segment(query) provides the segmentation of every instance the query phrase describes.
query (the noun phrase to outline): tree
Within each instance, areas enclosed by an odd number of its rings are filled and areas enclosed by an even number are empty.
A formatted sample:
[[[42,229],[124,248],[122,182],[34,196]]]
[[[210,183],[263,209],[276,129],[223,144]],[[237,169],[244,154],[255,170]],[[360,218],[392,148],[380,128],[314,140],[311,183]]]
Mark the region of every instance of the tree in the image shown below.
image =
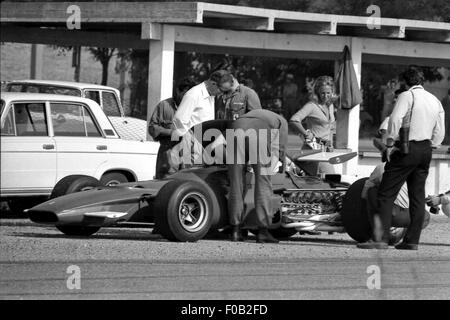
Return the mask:
[[[116,50],[115,48],[105,48],[93,47],[89,47],[88,49],[92,55],[93,55],[95,60],[100,62],[102,65],[102,77],[101,84],[103,85],[107,85],[108,75],[108,71],[109,63]]]

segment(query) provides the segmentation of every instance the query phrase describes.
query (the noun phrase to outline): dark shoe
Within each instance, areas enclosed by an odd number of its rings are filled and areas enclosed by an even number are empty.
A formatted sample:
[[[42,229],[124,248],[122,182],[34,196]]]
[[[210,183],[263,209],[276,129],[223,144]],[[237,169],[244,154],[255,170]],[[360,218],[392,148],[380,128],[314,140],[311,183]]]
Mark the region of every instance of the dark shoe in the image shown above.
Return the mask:
[[[397,249],[402,250],[418,250],[418,244],[410,244],[402,242],[394,247]]]
[[[369,241],[362,243],[358,243],[357,246],[358,248],[363,249],[377,249],[381,250],[388,249],[388,244],[384,242],[376,242],[372,240],[369,240]]]
[[[242,241],[243,241],[243,239],[241,231],[239,227],[240,226],[234,226],[232,227],[231,236],[231,241],[235,242]]]
[[[260,229],[257,235],[257,243],[279,243],[279,240],[275,238],[271,235],[267,229]]]

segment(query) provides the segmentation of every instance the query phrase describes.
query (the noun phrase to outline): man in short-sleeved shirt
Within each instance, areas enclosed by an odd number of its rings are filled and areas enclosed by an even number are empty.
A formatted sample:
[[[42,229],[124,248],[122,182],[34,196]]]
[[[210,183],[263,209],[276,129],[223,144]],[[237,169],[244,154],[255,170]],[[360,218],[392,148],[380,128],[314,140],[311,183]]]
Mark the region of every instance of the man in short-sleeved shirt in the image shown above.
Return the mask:
[[[168,159],[168,153],[174,144],[171,140],[172,126],[173,118],[178,105],[186,92],[196,84],[188,78],[187,78],[180,81],[176,87],[175,85],[173,98],[169,98],[162,101],[157,105],[150,120],[148,129],[150,134],[154,140],[159,142],[160,146],[158,151],[156,167],[156,172],[155,179],[163,179],[169,172],[170,166]]]

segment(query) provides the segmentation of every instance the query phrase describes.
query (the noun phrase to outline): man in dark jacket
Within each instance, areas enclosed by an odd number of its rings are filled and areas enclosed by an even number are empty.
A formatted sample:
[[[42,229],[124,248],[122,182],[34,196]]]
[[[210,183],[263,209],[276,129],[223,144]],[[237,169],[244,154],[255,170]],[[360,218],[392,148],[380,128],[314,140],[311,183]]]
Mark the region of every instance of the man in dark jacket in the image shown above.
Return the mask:
[[[252,89],[239,83],[236,78],[233,77],[233,83],[225,82],[220,85],[220,89],[223,93],[215,98],[215,119],[235,120],[244,114],[252,110],[261,109],[261,105],[260,100],[256,92]]]
[[[251,166],[255,175],[255,188],[254,201],[259,231],[257,237],[257,241],[263,243],[274,243],[278,242],[268,231],[271,221],[271,205],[270,201],[272,194],[271,176],[275,173],[277,165],[284,167],[288,130],[287,122],[283,117],[273,112],[262,109],[256,109],[242,115],[230,125],[234,131],[231,138],[227,132],[227,161],[230,184],[230,190],[228,211],[232,232],[232,241],[242,241],[241,226],[244,219],[244,199],[246,192],[246,171],[247,165]]]
[[[190,78],[185,78],[178,83],[174,90],[173,98],[169,98],[162,101],[157,105],[151,118],[148,129],[150,134],[154,140],[160,142],[160,146],[157,157],[156,170],[155,179],[161,179],[168,175],[170,167],[168,159],[168,152],[176,142],[171,141],[172,125],[173,118],[178,106],[186,92],[196,84]]]

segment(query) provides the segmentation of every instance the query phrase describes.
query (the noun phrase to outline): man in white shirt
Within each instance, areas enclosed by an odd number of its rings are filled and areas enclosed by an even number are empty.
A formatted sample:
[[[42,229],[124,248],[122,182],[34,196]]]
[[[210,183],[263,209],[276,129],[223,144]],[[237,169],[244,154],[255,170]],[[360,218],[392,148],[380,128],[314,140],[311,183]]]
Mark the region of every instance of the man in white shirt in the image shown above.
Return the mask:
[[[378,208],[376,215],[381,222],[381,227],[374,226],[374,239],[368,242],[358,244],[358,248],[369,249],[387,249],[388,245],[394,201],[403,184],[407,182],[410,205],[410,212],[411,222],[402,243],[396,246],[396,249],[409,250],[417,250],[424,218],[425,206],[425,182],[427,177],[432,154],[432,148],[441,144],[445,135],[444,118],[444,110],[439,100],[433,95],[425,90],[422,86],[424,80],[423,73],[416,68],[411,67],[402,75],[409,89],[400,95],[389,120],[387,133],[386,152],[387,163],[378,192]],[[400,149],[399,132],[402,127],[409,127],[409,135],[403,139],[409,143],[409,147]]]
[[[171,141],[179,141],[181,136],[181,142],[174,147],[170,153],[169,161],[171,165],[170,173],[173,173],[181,164],[189,165],[198,161],[202,161],[202,148],[201,141],[202,137],[194,137],[190,129],[196,125],[210,120],[214,120],[215,112],[215,97],[221,93],[219,86],[227,82],[233,83],[233,78],[229,72],[224,70],[219,70],[214,72],[210,75],[209,79],[193,87],[186,92],[173,118],[173,129],[171,135]]]

